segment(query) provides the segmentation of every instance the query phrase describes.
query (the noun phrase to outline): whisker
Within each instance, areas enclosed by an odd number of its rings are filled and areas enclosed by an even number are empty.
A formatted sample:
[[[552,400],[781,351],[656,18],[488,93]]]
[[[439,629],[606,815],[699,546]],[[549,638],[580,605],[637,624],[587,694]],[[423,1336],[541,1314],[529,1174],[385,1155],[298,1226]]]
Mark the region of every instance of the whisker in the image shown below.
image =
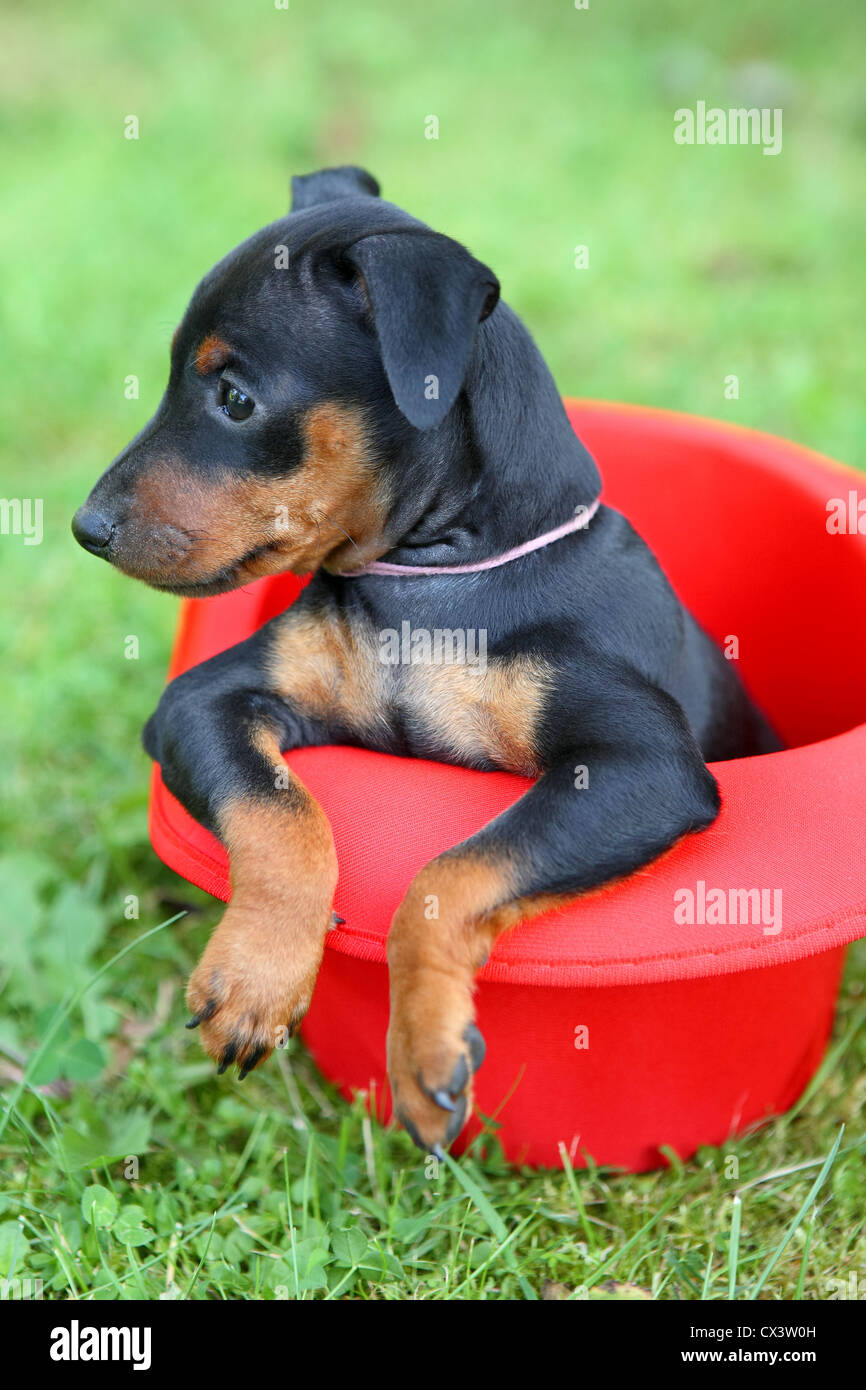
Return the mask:
[[[350,543],[355,549],[363,560],[363,554],[354,540],[344,528],[338,523],[326,512],[322,511],[322,515],[331,522],[332,525],[342,532]]]

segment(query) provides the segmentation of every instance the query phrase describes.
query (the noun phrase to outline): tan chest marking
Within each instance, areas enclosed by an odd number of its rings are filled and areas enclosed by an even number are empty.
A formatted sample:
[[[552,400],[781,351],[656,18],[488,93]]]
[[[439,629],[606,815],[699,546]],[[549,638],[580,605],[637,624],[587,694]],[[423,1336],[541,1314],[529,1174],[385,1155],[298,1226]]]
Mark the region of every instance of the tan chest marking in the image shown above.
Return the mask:
[[[541,770],[535,735],[547,699],[554,687],[554,668],[541,657],[521,655],[511,658],[492,658],[484,669],[467,665],[421,665],[405,668],[404,700],[454,760],[471,765],[486,760],[503,769],[535,777]]]
[[[386,705],[388,692],[387,669],[380,661],[374,633],[364,625],[352,623],[344,614],[300,612],[290,616],[278,636],[269,658],[270,675],[276,692],[313,717],[337,717],[360,734],[387,728]]]
[[[361,736],[375,732],[388,738],[390,705],[396,703],[422,725],[432,749],[468,767],[485,763],[528,776],[537,776],[542,770],[535,739],[545,704],[554,687],[554,668],[542,658],[523,655],[489,660],[485,669],[462,664],[392,666],[381,662],[378,634],[364,624],[352,622],[345,614],[297,613],[279,634],[270,657],[270,675],[275,691],[312,717],[338,718]]]

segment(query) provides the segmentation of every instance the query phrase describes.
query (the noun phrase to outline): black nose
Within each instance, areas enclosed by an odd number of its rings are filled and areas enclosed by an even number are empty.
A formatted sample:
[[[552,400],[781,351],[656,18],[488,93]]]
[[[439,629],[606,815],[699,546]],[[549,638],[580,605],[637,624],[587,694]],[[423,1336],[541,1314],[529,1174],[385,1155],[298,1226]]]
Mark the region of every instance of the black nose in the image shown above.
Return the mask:
[[[72,520],[72,531],[75,538],[82,547],[94,554],[101,555],[105,552],[113,534],[114,527],[101,513],[89,509],[85,506],[79,509]]]

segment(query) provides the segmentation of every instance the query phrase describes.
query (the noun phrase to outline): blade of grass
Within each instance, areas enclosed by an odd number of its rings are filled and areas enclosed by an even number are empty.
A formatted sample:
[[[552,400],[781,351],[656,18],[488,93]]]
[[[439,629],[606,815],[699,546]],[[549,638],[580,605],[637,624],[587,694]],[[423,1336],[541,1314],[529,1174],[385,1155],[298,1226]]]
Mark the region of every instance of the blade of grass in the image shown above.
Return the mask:
[[[94,984],[128,954],[149,938],[164,930],[184,916],[185,912],[181,911],[169,919],[144,933],[119,951],[86,982],[60,1005],[35,1052],[30,1056],[21,1078],[11,1093],[6,1110],[0,1121],[0,1138],[5,1131],[6,1124],[12,1112],[16,1107],[21,1096],[29,1086],[29,1079],[59,1028],[73,1009]]]
[[[676,1189],[647,1222],[620,1248],[612,1252],[592,1275],[583,1283],[582,1287],[588,1289],[594,1286],[620,1258],[644,1236],[673,1206],[681,1201],[681,1193]],[[577,1298],[577,1291],[570,1296],[570,1300]]]
[[[207,1256],[215,1229],[216,1221],[216,1212],[212,1217],[211,1225],[204,1250],[182,1296],[185,1301],[189,1299],[190,1295]]]
[[[284,1152],[284,1176],[287,1206],[287,1213],[293,1269],[295,1284],[295,1298],[298,1299],[300,1295],[297,1256],[295,1241],[295,1231],[292,1208],[289,1173],[288,1168],[288,1155]]]
[[[559,1148],[567,1183],[571,1192],[583,1231],[590,1251],[594,1252],[597,1248],[595,1236],[587,1216],[572,1163],[564,1142],[560,1141]]]
[[[815,1210],[810,1215],[797,1284],[794,1296],[795,1301],[802,1300],[805,1281],[805,1277],[815,1224]]]
[[[507,1250],[512,1255],[511,1247],[521,1233],[526,1229],[533,1219],[535,1213],[529,1213],[517,1224],[507,1236],[504,1242],[491,1251],[483,1263],[473,1270],[454,1288],[448,1291],[448,1301],[456,1299],[461,1292],[488,1270],[493,1260]],[[515,1264],[514,1271],[520,1277]],[[533,1291],[533,1299],[537,1301]]]
[[[742,1201],[740,1195],[735,1193],[733,1199],[731,1218],[731,1228],[728,1253],[728,1297],[731,1302],[735,1299],[739,1261],[739,1248],[742,1213]]]
[[[507,1228],[484,1193],[461,1165],[460,1165],[446,1151],[443,1156],[446,1164],[459,1184],[473,1203],[497,1239],[500,1243],[500,1249],[505,1249],[508,1238]],[[508,1244],[508,1256],[507,1263],[515,1274],[526,1299],[530,1301],[538,1301],[536,1294],[524,1277],[517,1272],[513,1251]]]
[[[776,1266],[828,1176],[836,1159],[840,1147],[845,1125],[840,1128],[835,1142],[809,1192],[758,1281],[748,1296],[751,1301],[756,1300]]]

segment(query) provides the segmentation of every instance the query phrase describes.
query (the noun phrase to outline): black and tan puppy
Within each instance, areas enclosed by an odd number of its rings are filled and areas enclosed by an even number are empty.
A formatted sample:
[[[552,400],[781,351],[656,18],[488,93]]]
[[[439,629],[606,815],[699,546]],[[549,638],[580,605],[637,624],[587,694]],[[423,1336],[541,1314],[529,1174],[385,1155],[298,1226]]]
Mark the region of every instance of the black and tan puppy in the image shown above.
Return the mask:
[[[287,776],[281,752],[303,745],[340,743],[537,777],[531,790],[485,828],[427,865],[411,885],[390,929],[389,1067],[397,1114],[425,1149],[450,1142],[463,1124],[484,1045],[473,1019],[473,977],[501,931],[559,901],[635,871],[718,815],[718,789],[704,762],[773,750],[779,744],[725,660],[677,600],[651,553],[621,515],[602,506],[587,526],[502,564],[503,555],[558,527],[600,494],[598,469],[571,429],[554,382],[527,331],[500,298],[497,277],[464,248],[381,199],[372,177],[346,167],[295,179],[293,213],[245,241],[202,280],[173,339],[169,383],[155,416],[98,482],[72,527],[84,547],[161,590],[193,597],[212,595],[285,570],[316,575],[293,607],[244,642],[171,682],[143,736],[173,795],[225,842],[231,860],[232,900],[189,983],[188,1000],[208,1052],[246,1074],[307,1011],[331,920],[337,865],[329,823],[300,782]],[[486,633],[487,662],[388,664],[381,659],[381,634],[408,622],[414,630]],[[382,557],[424,573],[357,573]],[[589,787],[576,790],[575,766],[589,768]]]

